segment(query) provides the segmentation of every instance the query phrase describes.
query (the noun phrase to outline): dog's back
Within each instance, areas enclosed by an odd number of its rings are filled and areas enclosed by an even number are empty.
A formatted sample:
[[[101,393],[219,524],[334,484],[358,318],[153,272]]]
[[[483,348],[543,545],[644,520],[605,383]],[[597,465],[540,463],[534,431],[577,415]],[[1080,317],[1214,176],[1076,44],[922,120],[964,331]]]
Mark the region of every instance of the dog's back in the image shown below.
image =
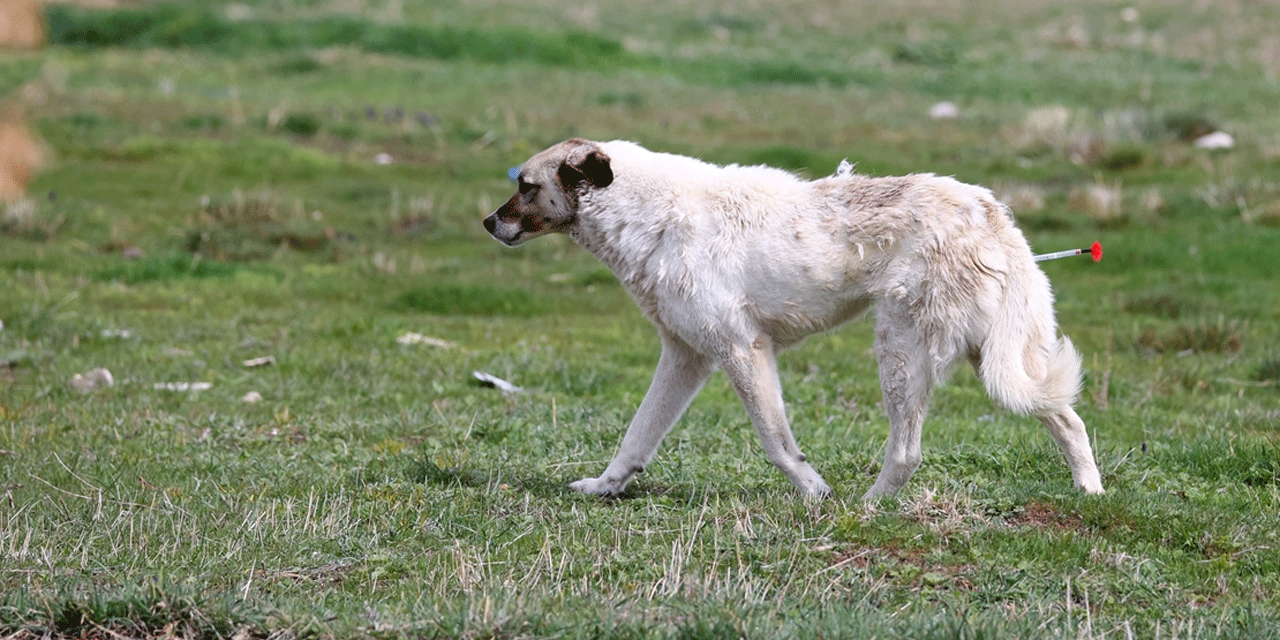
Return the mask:
[[[1006,407],[1024,414],[1071,401],[1079,389],[1079,357],[1068,339],[1057,340],[1050,284],[1032,258],[1031,250],[1008,209],[986,189],[929,173],[877,178],[845,171],[809,182],[776,168],[760,166],[718,166],[691,158],[652,152],[631,143],[605,144],[624,187],[613,192],[607,211],[658,233],[634,237],[642,254],[659,260],[637,272],[661,275],[664,282],[680,284],[681,299],[696,299],[700,307],[723,305],[719,313],[727,318],[743,307],[780,347],[795,344],[812,333],[831,328],[863,312],[875,300],[891,300],[912,310],[910,321],[923,330],[933,378],[941,381],[955,361],[972,358],[989,393]],[[618,206],[617,199],[645,201],[647,206]],[[895,320],[882,314],[881,322],[893,327]],[[668,321],[688,314],[667,314]]]

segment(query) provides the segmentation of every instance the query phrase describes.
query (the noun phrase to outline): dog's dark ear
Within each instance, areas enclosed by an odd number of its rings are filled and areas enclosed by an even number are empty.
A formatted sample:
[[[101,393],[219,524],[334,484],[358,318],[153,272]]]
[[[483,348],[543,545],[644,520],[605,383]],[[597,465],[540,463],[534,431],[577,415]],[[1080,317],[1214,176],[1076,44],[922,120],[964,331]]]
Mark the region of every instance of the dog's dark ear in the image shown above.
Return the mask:
[[[566,189],[575,189],[585,182],[596,188],[603,188],[612,183],[614,176],[608,156],[598,149],[593,149],[588,153],[577,158],[572,155],[561,164],[558,170],[558,176],[561,183]]]

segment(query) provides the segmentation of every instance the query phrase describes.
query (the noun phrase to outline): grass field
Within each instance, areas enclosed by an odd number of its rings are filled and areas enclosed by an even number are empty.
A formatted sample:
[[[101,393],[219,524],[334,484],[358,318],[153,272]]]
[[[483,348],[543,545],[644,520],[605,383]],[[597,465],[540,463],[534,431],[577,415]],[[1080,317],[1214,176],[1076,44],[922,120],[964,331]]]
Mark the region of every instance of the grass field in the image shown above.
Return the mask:
[[[49,156],[24,200],[0,206],[0,638],[76,637],[307,638],[1280,638],[1280,44],[1280,6],[1270,2],[899,2],[764,0],[742,3],[513,0],[247,0],[174,5],[135,1],[101,10],[60,3],[46,7],[50,44],[43,52],[0,54],[0,94],[22,105]],[[837,496],[805,504],[766,459],[727,381],[714,376],[643,476],[617,501],[571,494],[565,484],[603,469],[647,385],[658,355],[658,339],[609,272],[562,237],[507,250],[488,238],[478,222],[513,190],[505,172],[541,148],[571,135],[626,139],[719,162],[767,163],[818,177],[847,157],[865,174],[934,172],[989,186],[1010,203],[1037,252],[1104,243],[1106,259],[1049,261],[1061,324],[1084,354],[1087,386],[1078,408],[1093,435],[1107,495],[1077,495],[1064,461],[1038,422],[996,410],[968,370],[937,394],[924,434],[925,463],[899,497],[863,505],[887,436],[867,321],[815,338],[780,359],[795,434]],[[1234,136],[1234,149],[1200,150],[1192,140],[1217,129]],[[511,396],[476,383],[473,370],[497,375],[524,388]],[[107,368],[114,382],[79,391],[71,380]],[[928,109],[944,99],[958,105],[958,118],[931,120]]]

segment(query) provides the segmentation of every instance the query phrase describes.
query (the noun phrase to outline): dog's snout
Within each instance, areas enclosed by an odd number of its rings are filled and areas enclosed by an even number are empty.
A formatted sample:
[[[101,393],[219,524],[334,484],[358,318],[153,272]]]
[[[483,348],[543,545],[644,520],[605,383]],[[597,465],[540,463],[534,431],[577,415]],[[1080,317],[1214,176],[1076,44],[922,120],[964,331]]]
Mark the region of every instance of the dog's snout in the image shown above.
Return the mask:
[[[492,235],[495,231],[497,222],[495,214],[492,214],[483,220],[483,225],[487,232]]]

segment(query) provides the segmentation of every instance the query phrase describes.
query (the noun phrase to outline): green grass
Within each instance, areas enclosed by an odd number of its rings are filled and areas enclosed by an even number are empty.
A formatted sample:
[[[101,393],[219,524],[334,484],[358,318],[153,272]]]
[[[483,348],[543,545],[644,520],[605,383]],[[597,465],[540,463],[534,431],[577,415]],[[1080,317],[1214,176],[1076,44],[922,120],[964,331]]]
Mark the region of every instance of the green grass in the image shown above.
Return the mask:
[[[22,100],[53,155],[23,201],[0,210],[0,637],[863,638],[1280,638],[1280,311],[1277,263],[1280,149],[1274,4],[1239,1],[1197,9],[1170,2],[1099,4],[996,2],[942,12],[933,4],[599,3],[249,2],[133,3],[112,11],[49,5],[50,48],[0,59],[0,91]],[[511,194],[506,171],[550,143],[571,136],[626,139],[719,162],[766,163],[819,177],[847,158],[872,175],[930,171],[989,186],[1009,202],[1038,252],[1103,242],[1106,259],[1047,262],[1062,327],[1084,353],[1087,387],[1078,408],[1094,436],[1107,495],[1079,496],[1053,442],[1035,422],[995,410],[969,370],[937,394],[924,435],[925,462],[900,497],[868,505],[855,499],[874,481],[886,432],[867,321],[818,337],[781,357],[780,370],[796,435],[837,496],[805,504],[767,461],[727,381],[716,375],[624,498],[604,501],[570,493],[565,484],[603,469],[653,374],[659,341],[615,279],[587,254],[558,236],[510,250],[488,239],[478,221]],[[1190,141],[1211,127],[1231,132],[1239,146],[1226,152],[1197,151]],[[116,384],[81,393],[69,381],[103,366]],[[525,388],[511,397],[479,384],[471,372],[486,371]],[[945,98],[961,107],[956,121],[928,120],[928,106]],[[208,383],[202,391],[172,391],[173,383]],[[409,332],[440,340],[402,345]]]
[[[569,32],[562,34],[539,34],[516,28],[480,29],[417,25],[380,25],[359,18],[337,15],[301,21],[243,20],[233,22],[215,10],[194,9],[175,3],[158,3],[140,8],[109,12],[85,10],[58,4],[49,9],[49,40],[56,45],[87,49],[110,47],[208,49],[225,55],[345,46],[353,46],[369,52],[440,60],[473,59],[494,64],[518,62],[573,66],[592,64],[601,56],[615,57],[623,53],[620,42],[588,32]]]

